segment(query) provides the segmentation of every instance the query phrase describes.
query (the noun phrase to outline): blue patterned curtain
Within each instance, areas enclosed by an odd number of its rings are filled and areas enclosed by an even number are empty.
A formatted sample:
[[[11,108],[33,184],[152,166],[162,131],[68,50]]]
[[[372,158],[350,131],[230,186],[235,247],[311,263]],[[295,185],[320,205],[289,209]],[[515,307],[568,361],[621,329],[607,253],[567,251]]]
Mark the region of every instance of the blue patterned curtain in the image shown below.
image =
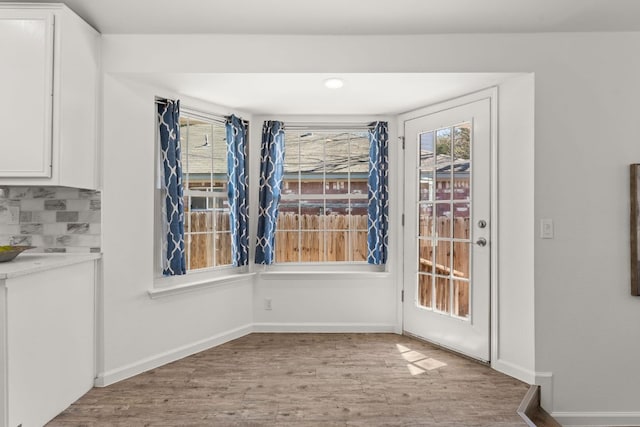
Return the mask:
[[[228,189],[228,201],[230,208],[231,245],[233,266],[243,266],[248,264],[248,226],[247,201],[246,148],[246,139],[247,131],[246,124],[238,117],[232,115],[226,119]]]
[[[369,163],[368,192],[368,263],[378,265],[385,264],[387,260],[388,230],[388,123],[379,121],[374,123],[369,131],[370,150]]]
[[[284,168],[284,123],[277,121],[264,121],[262,133],[261,164],[257,241],[255,260],[256,264],[273,264],[275,251],[275,231],[282,185]]]
[[[163,275],[169,276],[186,274],[186,264],[184,238],[184,217],[183,194],[179,121],[179,101],[164,100],[157,103],[157,111],[162,162],[161,173],[161,183],[164,197],[163,210],[163,232],[164,238],[163,242],[162,261]]]

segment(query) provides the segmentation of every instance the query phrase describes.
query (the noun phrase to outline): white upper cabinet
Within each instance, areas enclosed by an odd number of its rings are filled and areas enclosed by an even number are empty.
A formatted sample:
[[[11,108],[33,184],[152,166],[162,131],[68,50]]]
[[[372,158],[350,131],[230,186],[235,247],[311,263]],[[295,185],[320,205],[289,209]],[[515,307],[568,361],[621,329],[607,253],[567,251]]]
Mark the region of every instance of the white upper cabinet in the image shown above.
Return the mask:
[[[64,5],[52,4],[45,5],[9,3],[0,4],[0,92],[4,96],[0,105],[0,185],[52,185],[94,189],[99,187],[98,152],[98,108],[100,53],[100,35]]]

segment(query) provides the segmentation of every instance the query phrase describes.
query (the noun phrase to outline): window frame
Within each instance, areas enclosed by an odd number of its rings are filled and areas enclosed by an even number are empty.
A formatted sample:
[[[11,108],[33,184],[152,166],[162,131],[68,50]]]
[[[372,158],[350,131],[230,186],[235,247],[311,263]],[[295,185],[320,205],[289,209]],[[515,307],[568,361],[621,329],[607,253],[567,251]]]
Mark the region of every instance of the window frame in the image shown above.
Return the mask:
[[[194,269],[189,268],[189,259],[187,255],[187,269],[185,275],[171,276],[163,276],[162,271],[162,244],[163,240],[162,219],[162,204],[164,200],[161,182],[161,157],[159,141],[159,132],[156,119],[154,123],[155,135],[154,140],[155,162],[154,199],[154,245],[153,288],[148,291],[150,297],[153,298],[185,292],[187,290],[200,288],[218,284],[224,284],[237,281],[253,275],[249,270],[249,266],[233,266],[232,264]],[[202,121],[221,124],[224,128],[226,121],[226,117],[195,109],[188,106],[181,106],[180,113],[181,118],[187,116]],[[226,190],[203,192],[187,189],[185,180],[184,197],[203,197],[210,198],[220,194],[224,200],[228,199]],[[187,224],[185,219],[185,252],[189,251],[187,237]],[[211,233],[215,241],[215,228]]]
[[[264,267],[263,274],[277,278],[294,277],[298,274],[309,275],[334,273],[338,275],[353,273],[365,273],[369,272],[378,275],[387,271],[387,265],[372,265],[367,263],[367,255],[365,250],[364,259],[359,261],[350,260],[342,261],[301,261],[299,256],[297,262],[280,262],[277,258],[277,253],[273,264]],[[322,173],[322,193],[302,193],[302,184],[304,180],[304,173],[298,172],[285,172],[283,179],[283,189],[280,202],[285,201],[316,200],[349,199],[349,206],[352,200],[361,200],[368,204],[368,191],[360,193],[352,193],[351,188],[352,180],[351,176],[352,172],[349,165],[347,174],[348,178],[346,182],[348,186],[346,193],[326,193],[328,182],[326,169]],[[293,132],[297,133],[298,141],[303,133],[331,134],[352,133],[350,134],[364,133],[364,138],[368,139],[368,131],[372,128],[364,123],[354,124],[336,123],[308,124],[288,124],[285,120],[285,134]],[[294,193],[285,194],[284,189],[286,175],[296,173],[298,174],[297,180],[298,190]],[[318,231],[330,232],[335,231],[344,231],[348,233],[348,240],[351,247],[352,233],[367,230],[353,229],[349,218],[349,228],[342,230],[337,230],[324,228]],[[323,162],[326,162],[326,144],[323,144]],[[304,230],[299,221],[297,230],[300,236]],[[368,165],[365,181],[368,187]],[[367,148],[367,166],[369,157],[369,148]],[[349,147],[349,158],[351,162],[351,147]],[[351,139],[345,143],[351,144]],[[286,142],[285,144],[285,159],[286,157]],[[276,234],[280,231],[276,228]],[[348,256],[352,258],[352,253]],[[353,251],[350,247],[349,252]],[[325,234],[325,243],[327,238]]]

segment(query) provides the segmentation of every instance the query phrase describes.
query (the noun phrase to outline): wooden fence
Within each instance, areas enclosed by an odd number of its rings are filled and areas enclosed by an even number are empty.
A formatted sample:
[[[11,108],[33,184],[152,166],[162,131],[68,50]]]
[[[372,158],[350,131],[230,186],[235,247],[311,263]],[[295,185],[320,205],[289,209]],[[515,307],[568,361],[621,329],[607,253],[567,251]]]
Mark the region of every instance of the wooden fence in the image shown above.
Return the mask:
[[[278,218],[276,237],[276,262],[360,261],[367,261],[367,215],[300,215],[292,213],[281,213]],[[425,307],[432,307],[434,303],[436,309],[463,317],[469,315],[469,260],[470,242],[441,242],[435,248],[430,240],[419,240],[419,267],[418,290],[419,304]],[[227,265],[231,263],[229,215],[221,212],[190,212],[190,231],[203,234],[191,234],[187,240],[190,255],[188,261],[191,269],[211,267],[215,265]],[[454,237],[468,240],[470,235],[470,222],[468,218],[454,218],[440,217],[435,219],[437,234],[442,237]],[[419,220],[421,236],[430,237],[433,218],[425,216]],[[215,264],[213,253],[213,242],[216,238]],[[214,218],[216,222],[216,233],[212,233]],[[324,234],[318,230],[326,229],[326,240]],[[348,226],[351,220],[351,232]],[[455,280],[460,278],[468,280]]]
[[[435,309],[463,317],[467,317],[469,313],[469,267],[470,242],[455,242],[441,241],[434,247],[431,239],[419,241],[419,256],[418,301],[421,306],[432,308],[435,303]],[[469,218],[458,217],[453,219],[446,217],[437,217],[435,227],[438,237],[453,237],[468,240],[470,235],[470,223]],[[433,217],[423,216],[420,220],[420,236],[431,237]],[[432,279],[435,275],[434,282],[432,287]],[[455,280],[460,278],[468,280]],[[435,289],[435,299],[433,294]]]
[[[276,262],[360,261],[366,261],[367,253],[367,215],[301,215],[290,213],[279,213],[276,231]],[[187,239],[190,270],[221,265],[231,264],[229,217],[228,213],[218,212],[189,212],[190,220],[186,231],[191,233]],[[216,238],[216,248],[215,265],[213,254],[213,242]],[[215,220],[217,233],[213,233]],[[349,228],[349,221],[351,221],[351,232]],[[328,230],[324,233],[318,230]]]
[[[292,213],[281,213],[278,217],[276,232],[276,262],[361,261],[367,261],[367,215],[300,215]],[[349,231],[349,221],[351,221],[351,231]],[[328,230],[323,233],[317,230]]]

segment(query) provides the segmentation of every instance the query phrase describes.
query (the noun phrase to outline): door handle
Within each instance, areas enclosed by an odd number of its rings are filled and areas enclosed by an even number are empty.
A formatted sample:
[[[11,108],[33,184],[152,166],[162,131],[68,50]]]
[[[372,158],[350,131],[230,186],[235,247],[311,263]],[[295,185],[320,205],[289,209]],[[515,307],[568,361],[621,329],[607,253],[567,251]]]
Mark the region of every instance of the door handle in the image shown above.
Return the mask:
[[[487,245],[487,241],[486,239],[481,237],[476,242],[476,244],[482,247],[486,246]]]

